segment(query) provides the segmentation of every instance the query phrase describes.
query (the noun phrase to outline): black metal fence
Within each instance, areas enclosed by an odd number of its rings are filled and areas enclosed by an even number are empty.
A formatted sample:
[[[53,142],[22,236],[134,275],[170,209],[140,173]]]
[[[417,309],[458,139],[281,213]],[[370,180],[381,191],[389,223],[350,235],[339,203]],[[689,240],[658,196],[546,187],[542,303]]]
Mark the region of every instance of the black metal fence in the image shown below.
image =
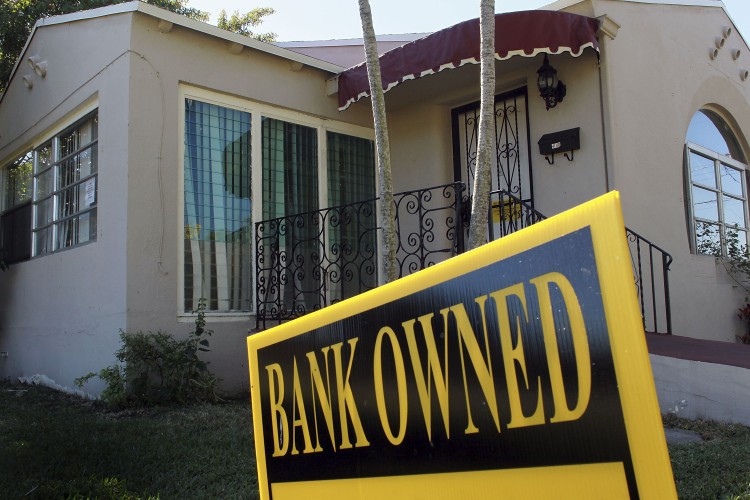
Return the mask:
[[[377,243],[378,221],[378,198],[357,203],[263,221],[256,224],[256,328],[264,328],[267,321],[283,321],[295,318],[378,286],[378,260]],[[465,230],[468,225],[468,202],[464,195],[465,186],[459,182],[440,186],[395,194],[399,273],[400,277],[419,271],[464,251]],[[631,230],[626,229],[641,312],[646,332],[672,334],[668,274],[672,259],[668,253]],[[504,191],[493,191],[491,195],[491,204],[488,222],[488,240],[492,241],[534,224],[547,218],[524,201]]]
[[[644,330],[651,333],[672,334],[671,311],[668,272],[673,259],[671,255],[659,247],[626,227],[626,235],[629,246],[641,313],[644,324]]]
[[[378,198],[357,203],[263,221],[256,224],[256,327],[264,327],[267,321],[282,321],[294,318],[374,288],[378,286],[377,217]],[[463,246],[463,231],[456,232],[456,223],[461,220],[463,183],[453,183],[440,186],[395,194],[399,276],[409,275],[459,253]]]

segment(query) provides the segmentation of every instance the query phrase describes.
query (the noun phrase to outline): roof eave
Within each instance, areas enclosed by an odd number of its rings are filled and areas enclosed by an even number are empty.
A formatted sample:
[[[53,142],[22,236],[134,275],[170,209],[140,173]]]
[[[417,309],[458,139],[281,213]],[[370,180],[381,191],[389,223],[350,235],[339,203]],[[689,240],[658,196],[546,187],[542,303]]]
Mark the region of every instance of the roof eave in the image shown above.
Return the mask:
[[[295,62],[303,64],[333,74],[339,73],[345,69],[344,67],[289,50],[269,43],[262,42],[256,39],[221,29],[215,26],[180,15],[136,0],[129,2],[45,18],[37,20],[9,76],[6,86],[12,81],[24,57],[30,43],[39,28],[78,21],[120,14],[137,12],[214,37],[218,38]],[[2,102],[5,92],[0,94],[0,102]]]

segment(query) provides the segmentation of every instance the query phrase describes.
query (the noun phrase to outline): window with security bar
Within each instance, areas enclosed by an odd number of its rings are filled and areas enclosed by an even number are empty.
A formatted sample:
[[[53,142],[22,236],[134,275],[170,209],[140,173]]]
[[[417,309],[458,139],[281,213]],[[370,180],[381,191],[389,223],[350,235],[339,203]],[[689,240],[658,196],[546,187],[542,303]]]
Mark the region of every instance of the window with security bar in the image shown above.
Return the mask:
[[[94,112],[38,148],[34,152],[33,252],[36,257],[95,241],[97,233],[98,171],[98,114]]]
[[[286,310],[312,310],[354,294],[375,279],[377,270],[363,255],[374,256],[376,223],[374,215],[375,181],[374,145],[371,139],[341,133],[349,129],[366,130],[343,124],[331,124],[317,118],[200,90],[194,90],[195,94],[184,94],[184,206],[183,265],[181,271],[180,315],[194,312],[203,298],[206,302],[206,311],[217,317],[247,314],[267,307]],[[373,208],[359,210],[354,218],[352,207],[367,203]],[[252,219],[253,210],[258,214],[257,230]],[[253,183],[259,192],[252,196]]]
[[[252,270],[251,207],[251,160],[250,151],[251,113],[187,98],[185,104],[184,212],[184,312],[189,313],[197,310],[201,299],[205,300],[206,311],[221,312],[250,311],[252,304],[251,274]]]

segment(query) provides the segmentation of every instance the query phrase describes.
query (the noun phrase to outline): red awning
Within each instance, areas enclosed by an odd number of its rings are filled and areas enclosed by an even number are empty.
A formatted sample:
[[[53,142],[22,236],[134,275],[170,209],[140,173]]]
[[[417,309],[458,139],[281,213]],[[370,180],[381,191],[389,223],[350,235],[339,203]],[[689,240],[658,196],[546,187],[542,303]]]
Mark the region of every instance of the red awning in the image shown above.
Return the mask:
[[[533,57],[540,53],[557,54],[567,52],[577,58],[587,46],[599,51],[596,35],[599,24],[597,19],[564,12],[536,10],[499,14],[495,16],[496,60],[505,60],[515,56]],[[386,92],[400,83],[444,70],[456,68],[468,63],[480,64],[480,39],[478,18],[452,26],[384,53],[380,58],[383,87]],[[338,104],[341,111],[361,98],[369,96],[370,91],[365,62],[341,72],[338,78]]]

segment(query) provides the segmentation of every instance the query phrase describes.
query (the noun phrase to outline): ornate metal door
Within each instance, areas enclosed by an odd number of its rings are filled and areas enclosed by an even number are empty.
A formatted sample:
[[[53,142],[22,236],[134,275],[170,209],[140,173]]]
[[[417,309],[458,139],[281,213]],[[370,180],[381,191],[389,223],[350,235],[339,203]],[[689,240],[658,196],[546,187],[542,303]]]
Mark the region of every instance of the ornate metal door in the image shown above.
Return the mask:
[[[527,89],[525,87],[495,96],[495,151],[492,168],[492,192],[503,190],[533,206],[533,193],[529,125],[527,111]],[[480,102],[474,102],[452,110],[454,177],[457,181],[462,181],[466,184],[470,194],[473,186],[477,155],[477,142]]]

